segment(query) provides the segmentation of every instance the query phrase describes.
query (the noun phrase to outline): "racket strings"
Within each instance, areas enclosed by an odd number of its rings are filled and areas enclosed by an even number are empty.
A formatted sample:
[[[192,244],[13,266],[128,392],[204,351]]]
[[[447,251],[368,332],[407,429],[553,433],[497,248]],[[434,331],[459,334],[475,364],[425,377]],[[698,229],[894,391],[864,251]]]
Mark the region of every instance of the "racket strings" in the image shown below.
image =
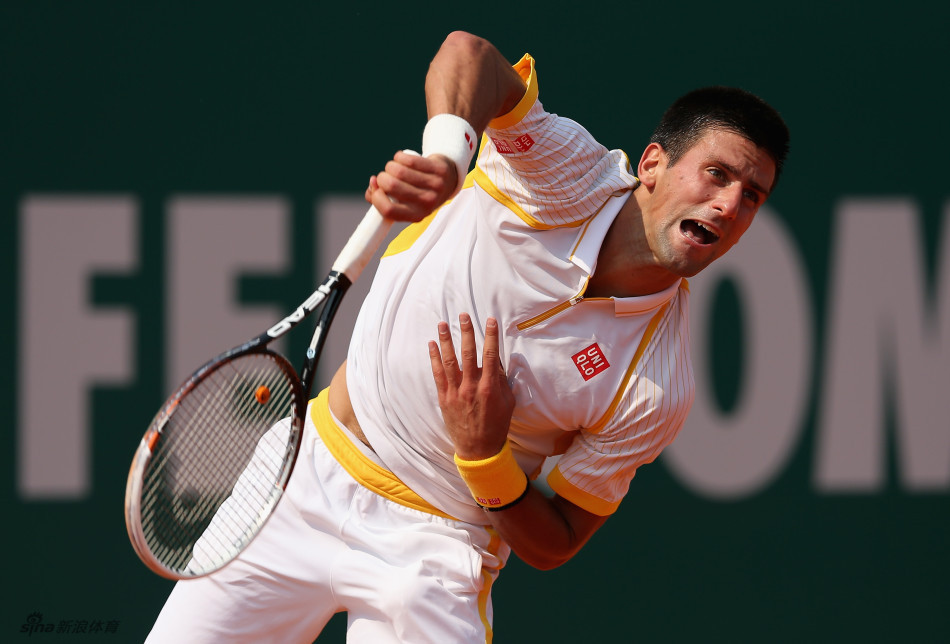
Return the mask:
[[[244,441],[243,448],[234,451],[239,456],[249,453],[248,446],[255,441],[260,432],[246,431],[248,425],[260,427],[262,419],[265,424],[283,414],[255,415],[247,413],[259,405],[249,393],[250,383],[259,383],[271,390],[276,389],[274,381],[283,378],[281,373],[272,373],[270,382],[264,376],[264,370],[260,368],[254,371],[238,371],[230,365],[232,373],[230,379],[200,395],[191,394],[181,401],[177,421],[175,441],[165,439],[160,462],[164,463],[171,454],[179,455],[176,451],[186,447],[207,457],[216,455],[227,447],[234,448],[234,441]],[[209,479],[207,475],[209,471],[206,467],[190,472],[184,469],[187,464],[178,459],[175,477],[183,483],[194,482],[196,478],[213,482],[233,480],[216,475]],[[232,472],[235,466],[243,466],[246,459],[240,458],[224,464],[223,472]],[[270,401],[269,409],[282,406],[288,410],[289,392],[288,388],[288,400],[275,399]],[[215,425],[214,431],[197,432],[193,429],[209,423]],[[243,404],[232,407],[234,399],[243,400]],[[188,424],[179,422],[184,418],[183,413],[187,415]],[[193,478],[187,479],[189,473]]]
[[[285,456],[293,447],[290,422],[279,422],[293,416],[294,406],[304,403],[295,399],[292,378],[271,354],[253,354],[234,359],[215,370],[179,400],[162,431],[146,475],[142,498],[142,527],[150,549],[157,559],[173,570],[182,571],[190,565],[213,566],[211,559],[226,557],[243,547],[280,494]],[[200,539],[205,542],[200,548],[192,546]]]
[[[170,524],[174,531],[173,536],[179,536],[185,541],[186,551],[174,556],[187,557],[187,545],[195,539],[199,531],[203,532],[206,524],[226,495],[228,488],[246,464],[246,456],[260,431],[260,427],[269,425],[272,418],[268,418],[262,425],[259,418],[250,417],[251,425],[257,425],[258,431],[234,431],[234,418],[241,419],[247,425],[253,404],[246,403],[229,408],[229,399],[237,392],[242,399],[248,397],[246,377],[252,378],[251,382],[267,382],[259,371],[254,373],[236,374],[212,395],[200,398],[197,405],[181,405],[182,410],[189,413],[192,422],[206,422],[215,417],[218,431],[212,431],[205,436],[186,431],[178,431],[178,448],[204,453],[208,457],[233,449],[239,458],[223,464],[218,472],[211,472],[204,466],[190,472],[184,463],[173,461],[170,468],[167,457],[162,459],[166,482],[177,495],[174,503],[164,510],[171,509],[174,520]],[[266,505],[266,493],[259,493],[256,497],[245,497],[242,504]],[[174,547],[165,534],[162,556],[173,556],[172,551],[182,549]],[[169,454],[174,447],[169,440],[165,454]],[[276,407],[283,401],[275,399],[268,402]],[[182,525],[191,526],[191,530],[180,532]],[[240,541],[242,533],[238,532],[231,537]],[[244,445],[232,444],[243,439]],[[229,421],[228,425],[222,425],[222,419]],[[182,441],[187,441],[187,445],[181,445]],[[274,383],[268,383],[270,390]]]

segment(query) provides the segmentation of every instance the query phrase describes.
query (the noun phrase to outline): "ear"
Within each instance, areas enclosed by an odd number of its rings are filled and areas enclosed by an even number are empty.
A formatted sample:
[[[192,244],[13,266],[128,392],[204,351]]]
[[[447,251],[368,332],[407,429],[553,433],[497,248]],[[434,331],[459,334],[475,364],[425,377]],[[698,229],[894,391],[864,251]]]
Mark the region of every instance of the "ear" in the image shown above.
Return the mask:
[[[666,166],[668,158],[666,152],[660,144],[655,142],[649,144],[645,149],[638,165],[638,176],[642,184],[651,190],[655,187],[658,174],[661,168]]]

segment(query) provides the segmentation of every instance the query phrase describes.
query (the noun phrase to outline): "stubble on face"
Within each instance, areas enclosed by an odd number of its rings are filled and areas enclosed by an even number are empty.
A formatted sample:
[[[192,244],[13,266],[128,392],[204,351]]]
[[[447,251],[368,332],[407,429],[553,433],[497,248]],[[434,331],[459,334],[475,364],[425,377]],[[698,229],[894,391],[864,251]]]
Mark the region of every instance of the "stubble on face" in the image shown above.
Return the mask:
[[[767,187],[772,185],[776,164],[766,152],[741,135],[728,130],[711,129],[671,167],[663,150],[657,171],[657,179],[648,207],[644,211],[646,238],[656,263],[677,277],[693,277],[735,245],[750,225],[759,207],[768,195]]]

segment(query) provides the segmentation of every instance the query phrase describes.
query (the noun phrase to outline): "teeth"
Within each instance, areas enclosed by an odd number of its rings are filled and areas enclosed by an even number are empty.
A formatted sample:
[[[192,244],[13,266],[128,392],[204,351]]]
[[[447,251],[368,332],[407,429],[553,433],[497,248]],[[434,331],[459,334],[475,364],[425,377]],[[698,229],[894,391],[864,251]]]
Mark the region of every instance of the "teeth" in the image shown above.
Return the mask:
[[[682,221],[681,226],[684,234],[702,244],[711,244],[719,240],[719,235],[708,227],[697,220],[690,219]]]
[[[718,234],[709,228],[705,226],[702,222],[697,221],[696,224],[709,235],[709,238],[714,241],[718,239]]]

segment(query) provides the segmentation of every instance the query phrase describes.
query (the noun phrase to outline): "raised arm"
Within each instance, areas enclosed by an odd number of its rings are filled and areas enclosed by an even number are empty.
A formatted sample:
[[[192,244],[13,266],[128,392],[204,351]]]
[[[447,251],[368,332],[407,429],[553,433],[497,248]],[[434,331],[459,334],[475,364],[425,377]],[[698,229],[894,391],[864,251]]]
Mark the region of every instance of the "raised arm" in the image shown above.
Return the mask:
[[[381,173],[371,178],[365,197],[387,218],[404,221],[418,221],[426,216],[457,191],[482,132],[492,118],[506,113],[515,107],[526,91],[524,82],[495,47],[486,40],[458,30],[448,35],[430,65],[425,82],[427,110],[430,121],[424,135],[423,158],[398,152]],[[467,157],[460,147],[466,124],[470,126]],[[462,120],[454,123],[443,115],[453,115]]]
[[[458,31],[449,34],[430,65],[425,85],[428,114],[430,118],[443,113],[454,114],[468,121],[479,136],[491,119],[511,111],[525,94],[525,84],[509,63],[492,44],[481,38],[465,32]]]

